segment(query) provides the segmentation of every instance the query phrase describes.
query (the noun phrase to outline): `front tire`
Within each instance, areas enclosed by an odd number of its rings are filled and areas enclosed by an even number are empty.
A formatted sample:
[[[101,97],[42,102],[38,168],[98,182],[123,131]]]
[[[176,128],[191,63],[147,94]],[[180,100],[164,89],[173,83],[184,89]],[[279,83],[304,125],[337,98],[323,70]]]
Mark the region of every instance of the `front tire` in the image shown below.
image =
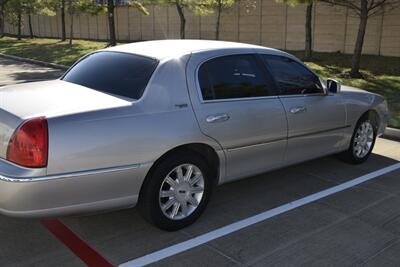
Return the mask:
[[[349,149],[342,154],[342,158],[349,163],[358,164],[362,163],[366,161],[370,155],[373,149],[376,140],[377,132],[376,127],[374,123],[368,116],[363,116],[358,122],[355,128],[351,141]]]
[[[186,152],[182,152],[170,156],[159,162],[149,174],[144,184],[141,192],[138,206],[140,211],[144,218],[159,228],[168,231],[174,231],[185,227],[195,222],[205,209],[211,194],[213,185],[210,168],[205,159],[199,155]]]

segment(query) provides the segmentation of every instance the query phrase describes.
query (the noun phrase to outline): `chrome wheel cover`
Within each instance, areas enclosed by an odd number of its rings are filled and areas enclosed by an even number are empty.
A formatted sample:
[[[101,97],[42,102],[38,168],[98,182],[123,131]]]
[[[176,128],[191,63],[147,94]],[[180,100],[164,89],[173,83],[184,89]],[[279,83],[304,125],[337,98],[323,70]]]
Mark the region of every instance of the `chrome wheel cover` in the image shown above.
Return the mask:
[[[353,155],[358,158],[364,158],[370,151],[371,150],[374,138],[374,130],[372,124],[368,121],[364,121],[358,128],[355,135],[353,145]]]
[[[184,219],[191,215],[196,210],[204,195],[204,178],[200,169],[196,166],[192,164],[183,164],[174,168],[163,180],[159,193],[159,205],[164,215],[168,218],[174,220],[179,220]]]

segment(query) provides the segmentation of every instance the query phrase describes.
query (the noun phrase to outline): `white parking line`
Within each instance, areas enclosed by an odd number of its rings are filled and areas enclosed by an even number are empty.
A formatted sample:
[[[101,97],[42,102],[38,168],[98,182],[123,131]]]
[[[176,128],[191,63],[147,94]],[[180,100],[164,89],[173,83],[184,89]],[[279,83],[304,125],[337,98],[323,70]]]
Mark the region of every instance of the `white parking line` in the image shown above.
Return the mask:
[[[166,258],[188,250],[237,231],[268,219],[291,210],[318,200],[336,193],[350,188],[400,168],[400,163],[399,163],[386,167],[341,184],[319,192],[294,201],[256,215],[228,225],[210,232],[160,250],[124,263],[118,266],[125,267],[142,266],[156,262]]]

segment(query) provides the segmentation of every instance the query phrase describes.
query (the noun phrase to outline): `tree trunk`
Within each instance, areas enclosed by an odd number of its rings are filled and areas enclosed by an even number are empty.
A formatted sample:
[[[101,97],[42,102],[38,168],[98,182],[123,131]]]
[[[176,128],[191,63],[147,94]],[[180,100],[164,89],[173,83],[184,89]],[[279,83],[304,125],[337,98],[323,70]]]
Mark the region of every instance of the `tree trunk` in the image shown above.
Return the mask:
[[[109,26],[109,46],[115,46],[116,44],[115,24],[114,17],[114,0],[108,0],[107,10]]]
[[[18,31],[17,38],[19,40],[21,40],[21,36],[22,20],[22,15],[20,11],[19,10],[17,17],[17,21],[18,19],[17,24]]]
[[[222,11],[222,0],[218,0],[217,16],[216,27],[216,40],[219,40],[220,26],[220,19]]]
[[[4,37],[5,33],[4,34],[5,24],[5,20],[4,16],[5,18],[4,9],[4,0],[1,4],[0,9],[0,38]]]
[[[363,45],[364,42],[364,38],[366,30],[368,15],[368,11],[367,7],[368,1],[366,0],[361,0],[361,4],[360,21],[357,37],[353,55],[352,60],[352,67],[350,72],[350,76],[356,78],[361,78],[362,76],[359,71]]]
[[[32,39],[34,38],[33,29],[32,25],[31,12],[29,12],[28,17],[28,22],[29,28],[30,38]]]
[[[186,20],[184,15],[183,8],[179,3],[176,3],[176,7],[180,18],[180,35],[181,39],[185,39],[185,30]]]
[[[312,57],[312,15],[313,3],[311,0],[311,2],[307,4],[306,15],[306,19],[305,30],[306,34],[305,39],[305,52],[304,59],[307,60],[311,59]]]
[[[70,33],[69,44],[72,45],[73,35],[73,13],[70,13]]]
[[[65,14],[65,0],[61,0],[61,26],[62,34],[61,41],[66,41],[66,31]]]

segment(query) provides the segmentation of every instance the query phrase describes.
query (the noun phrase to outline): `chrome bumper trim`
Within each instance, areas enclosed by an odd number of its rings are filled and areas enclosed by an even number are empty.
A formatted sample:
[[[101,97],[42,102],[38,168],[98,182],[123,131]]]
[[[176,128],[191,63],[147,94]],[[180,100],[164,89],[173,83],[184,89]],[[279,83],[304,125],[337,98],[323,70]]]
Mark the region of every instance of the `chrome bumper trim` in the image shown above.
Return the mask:
[[[128,165],[116,167],[106,168],[91,170],[83,171],[68,173],[49,175],[44,176],[28,177],[12,177],[1,174],[0,175],[0,181],[11,182],[21,183],[26,182],[31,182],[51,180],[58,179],[71,178],[79,176],[84,176],[102,174],[107,173],[116,172],[139,168],[142,164],[135,164],[131,165]]]

